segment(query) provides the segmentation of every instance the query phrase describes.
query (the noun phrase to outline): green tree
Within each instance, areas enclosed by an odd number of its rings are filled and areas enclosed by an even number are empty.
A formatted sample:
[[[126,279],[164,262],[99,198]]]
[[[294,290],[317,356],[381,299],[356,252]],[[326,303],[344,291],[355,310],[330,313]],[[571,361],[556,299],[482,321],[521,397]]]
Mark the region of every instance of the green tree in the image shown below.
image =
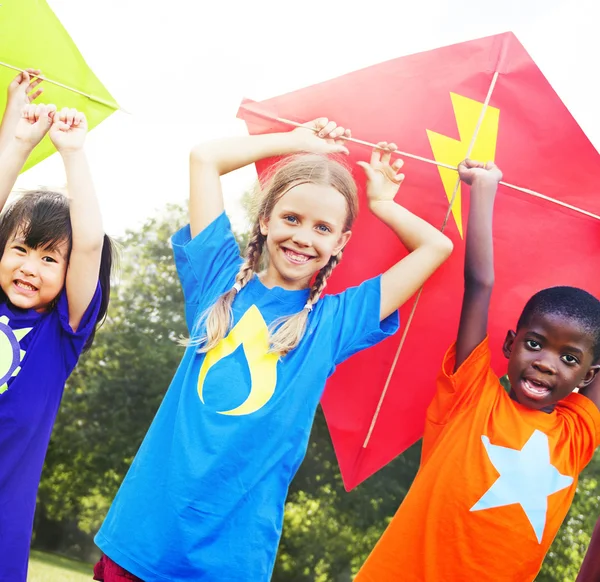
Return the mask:
[[[163,398],[183,352],[176,339],[186,335],[183,299],[168,240],[174,231],[187,221],[185,209],[169,205],[160,215],[147,221],[139,230],[128,232],[121,242],[120,278],[115,283],[107,321],[98,333],[93,347],[82,359],[68,383],[51,442],[40,487],[36,526],[36,544],[89,555],[91,536],[99,526]],[[419,466],[420,442],[351,492],[345,492],[324,417],[320,408],[316,415],[307,454],[291,486],[285,508],[285,523],[273,578],[273,582],[348,582],[361,566],[405,496]],[[584,471],[570,512],[554,542],[538,578],[539,582],[573,582],[600,510],[600,459],[598,455]],[[248,235],[240,235],[237,241],[244,245]]]

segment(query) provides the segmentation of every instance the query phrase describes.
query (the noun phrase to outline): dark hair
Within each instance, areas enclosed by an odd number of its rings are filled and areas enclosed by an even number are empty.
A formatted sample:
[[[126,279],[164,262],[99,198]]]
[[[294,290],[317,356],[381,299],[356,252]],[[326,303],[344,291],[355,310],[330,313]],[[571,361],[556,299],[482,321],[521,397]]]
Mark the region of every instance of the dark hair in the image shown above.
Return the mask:
[[[531,297],[525,306],[517,324],[517,330],[529,324],[532,316],[553,314],[575,320],[588,331],[593,340],[593,357],[596,362],[600,357],[600,301],[589,293],[579,288],[564,286],[557,286],[540,291]]]
[[[43,248],[54,249],[63,242],[68,242],[67,262],[69,262],[72,242],[72,232],[69,208],[69,202],[66,196],[56,192],[41,190],[26,192],[14,202],[10,204],[0,216],[0,258],[3,254],[8,240],[18,231],[22,234],[25,244],[31,248]],[[107,312],[110,295],[110,280],[114,254],[112,240],[105,234],[104,237],[99,275],[102,296],[99,310],[95,326],[84,346],[83,351],[87,351],[92,345],[98,326],[102,324]],[[0,301],[6,302],[8,297],[0,287]]]

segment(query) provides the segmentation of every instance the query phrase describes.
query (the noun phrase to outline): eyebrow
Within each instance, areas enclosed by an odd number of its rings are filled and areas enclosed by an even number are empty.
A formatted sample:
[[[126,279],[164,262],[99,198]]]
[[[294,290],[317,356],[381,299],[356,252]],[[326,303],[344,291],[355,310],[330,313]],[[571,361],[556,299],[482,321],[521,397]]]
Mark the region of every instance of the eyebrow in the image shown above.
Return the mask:
[[[49,247],[47,246],[40,249],[44,252],[51,253],[59,255],[61,258],[66,259],[67,254],[59,250],[63,243],[58,243]],[[26,246],[29,246],[26,241],[22,236],[13,238],[10,242],[10,244],[15,244],[15,243]]]
[[[305,218],[305,216],[298,212],[290,209],[289,210],[285,208],[281,210],[281,214],[284,215],[290,214],[296,216],[300,218]],[[313,222],[326,225],[332,228],[334,228],[336,224],[332,222],[324,219],[318,219]]]

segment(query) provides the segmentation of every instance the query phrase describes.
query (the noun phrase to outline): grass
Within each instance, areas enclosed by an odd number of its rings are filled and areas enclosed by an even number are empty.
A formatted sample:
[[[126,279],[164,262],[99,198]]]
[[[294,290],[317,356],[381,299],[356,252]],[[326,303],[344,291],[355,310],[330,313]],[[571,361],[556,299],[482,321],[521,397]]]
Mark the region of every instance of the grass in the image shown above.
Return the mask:
[[[89,564],[72,560],[56,555],[33,550],[30,555],[29,572],[27,582],[91,582],[92,578],[93,566]]]

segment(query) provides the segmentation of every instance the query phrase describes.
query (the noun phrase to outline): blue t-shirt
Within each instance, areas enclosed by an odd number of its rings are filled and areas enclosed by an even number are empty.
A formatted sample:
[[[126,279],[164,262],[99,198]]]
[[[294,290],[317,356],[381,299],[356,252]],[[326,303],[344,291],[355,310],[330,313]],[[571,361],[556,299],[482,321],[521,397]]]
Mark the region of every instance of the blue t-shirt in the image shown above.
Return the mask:
[[[262,582],[270,579],[282,527],[284,506],[289,484],[304,457],[315,411],[326,382],[336,365],[358,351],[371,346],[398,330],[398,312],[380,322],[380,277],[338,295],[322,297],[310,312],[306,334],[297,348],[281,359],[268,353],[268,325],[278,318],[302,310],[310,290],[289,291],[278,287],[267,289],[255,275],[233,301],[234,326],[223,341],[206,355],[197,353],[197,347],[188,347],[169,389],[96,538],[97,545],[116,563],[147,582],[213,581],[224,582]],[[222,214],[192,241],[188,226],[173,236],[174,254],[184,293],[188,328],[197,338],[196,322],[221,293],[231,288],[242,261],[226,215]]]
[[[0,303],[0,582],[25,582],[37,492],[43,464],[51,433],[66,381],[76,364],[86,341],[94,327],[100,304],[101,291],[99,286],[76,332],[70,328],[66,292],[62,292],[55,308],[43,314],[30,309],[23,310],[6,303]]]

